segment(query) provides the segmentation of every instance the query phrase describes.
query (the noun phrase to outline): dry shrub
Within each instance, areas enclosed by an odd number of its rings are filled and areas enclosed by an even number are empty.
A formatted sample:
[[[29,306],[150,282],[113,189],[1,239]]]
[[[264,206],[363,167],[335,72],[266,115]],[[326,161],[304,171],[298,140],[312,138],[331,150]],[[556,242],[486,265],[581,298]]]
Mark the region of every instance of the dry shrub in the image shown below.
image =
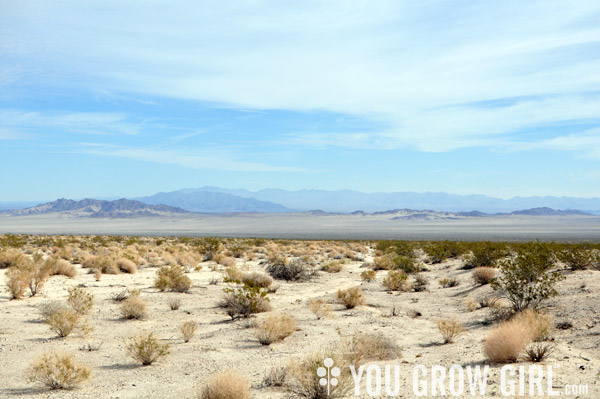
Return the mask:
[[[94,276],[96,281],[100,281],[100,280],[102,276],[102,272],[100,270],[96,269],[95,271],[94,269]]]
[[[375,280],[376,278],[376,274],[375,270],[366,270],[361,272],[361,279],[364,281],[370,282]]]
[[[276,279],[280,279],[288,281],[301,280],[308,279],[312,274],[305,263],[299,259],[295,259],[289,260],[285,258],[277,257],[269,262],[266,268],[267,273]]]
[[[354,385],[344,358],[339,354],[339,350],[331,350],[324,352],[316,352],[309,355],[298,361],[293,361],[289,364],[288,368],[286,388],[292,395],[306,399],[335,399],[345,397]],[[318,369],[324,366],[333,366],[340,368],[341,372],[339,376],[335,377],[338,381],[338,385],[331,385],[329,395],[327,386],[319,384],[321,378],[317,373]]]
[[[88,326],[83,321],[80,314],[69,308],[59,308],[47,317],[45,321],[56,334],[61,338],[69,336],[73,332],[77,330],[83,333],[89,332]]]
[[[438,282],[443,288],[454,287],[459,285],[459,283],[457,279],[453,277],[451,278],[443,278],[438,281]]]
[[[491,267],[487,267],[477,267],[473,269],[472,273],[472,277],[474,281],[478,284],[482,285],[486,285],[490,283],[492,279],[496,276],[497,272],[496,268]]]
[[[259,287],[243,286],[238,288],[225,288],[225,293],[221,302],[220,306],[226,309],[228,315],[233,319],[242,317],[246,318],[252,314],[266,312],[272,309],[267,295],[268,293],[266,289]]]
[[[286,379],[288,371],[287,367],[281,367],[273,366],[266,372],[264,377],[262,381],[262,387],[280,387],[284,386]]]
[[[185,343],[189,342],[193,337],[194,336],[198,326],[196,322],[192,321],[186,321],[188,322],[184,322],[181,326],[180,329],[183,339]]]
[[[396,271],[392,270],[394,271],[389,271],[387,277],[383,280],[383,284],[388,290],[395,291],[409,291],[412,287],[408,279],[408,275],[402,271]]]
[[[162,344],[159,339],[154,337],[153,333],[143,333],[141,334],[130,338],[126,344],[126,349],[129,355],[135,360],[142,363],[144,366],[149,365],[170,354],[169,344]]]
[[[71,278],[77,277],[77,270],[74,265],[62,259],[50,258],[45,262],[50,265],[51,275],[62,275]]]
[[[336,295],[339,301],[344,304],[347,309],[351,309],[357,306],[365,303],[365,299],[363,291],[360,287],[354,287],[344,290],[338,290]]]
[[[477,301],[472,298],[469,298],[465,300],[465,305],[468,311],[471,312],[477,310],[479,305]]]
[[[541,342],[533,342],[525,349],[524,354],[524,358],[532,362],[540,362],[547,358],[554,350],[555,346],[549,343]]]
[[[373,262],[371,266],[374,270],[389,270],[394,268],[395,264],[393,260],[390,256],[378,256],[373,259]]]
[[[11,299],[17,300],[22,298],[25,294],[29,285],[29,275],[28,271],[21,268],[12,267],[7,270],[5,276],[6,280],[6,284],[11,295]]]
[[[121,304],[121,314],[124,319],[136,319],[138,320],[143,319],[147,316],[146,309],[146,304],[141,298],[137,297],[131,297],[125,300]]]
[[[456,338],[457,338],[464,333],[464,328],[457,320],[453,319],[451,320],[441,320],[436,323],[438,329],[443,337],[443,341],[445,344],[454,342]]]
[[[551,331],[553,324],[552,316],[548,314],[543,313],[529,309],[527,309],[516,314],[512,319],[517,323],[522,323],[528,326],[531,331],[531,339],[534,341],[542,341],[547,339]]]
[[[91,377],[91,368],[80,364],[75,360],[71,354],[56,352],[52,351],[43,355],[34,362],[28,370],[27,377],[30,382],[36,383],[40,383],[51,389],[70,389],[76,387]]]
[[[226,256],[222,254],[217,254],[213,259],[215,262],[226,267],[232,267],[236,266],[236,263],[235,258],[229,257]]]
[[[100,270],[104,274],[119,274],[119,269],[115,262],[112,258],[105,256],[93,256],[86,258],[83,262],[82,267],[87,268],[93,270]]]
[[[157,270],[157,276],[154,285],[161,291],[169,290],[179,292],[187,292],[191,287],[191,279],[185,275],[183,270],[180,266],[174,265],[169,266],[164,266]]]
[[[260,287],[264,288],[268,288],[273,284],[273,279],[269,276],[262,273],[254,272],[249,273],[244,273],[241,278],[241,282],[246,285]]]
[[[226,267],[225,270],[226,278],[230,280],[237,281],[241,280],[244,276],[244,272],[239,269],[236,265],[232,265],[234,266]]]
[[[485,356],[493,363],[511,363],[516,362],[520,354],[531,341],[533,333],[530,325],[519,320],[513,319],[507,322],[504,322],[490,332],[489,332],[484,341],[483,348]]]
[[[0,252],[0,269],[3,269],[11,267],[18,267],[26,263],[27,263],[28,259],[26,255],[19,251],[12,249],[6,251]]]
[[[79,287],[74,286],[68,289],[68,297],[67,302],[77,313],[82,315],[89,314],[93,306],[94,302],[94,298],[92,294],[88,292],[84,289]]]
[[[401,358],[401,351],[398,345],[393,341],[383,335],[357,332],[346,344],[346,358],[350,364],[356,365],[365,361],[380,360],[389,360]]]
[[[413,284],[413,287],[414,291],[419,292],[426,291],[428,286],[429,282],[428,278],[424,275],[419,273],[414,276],[415,280]]]
[[[291,335],[297,328],[296,321],[292,316],[284,314],[269,314],[257,322],[256,337],[262,345],[269,345],[274,342],[280,341]]]
[[[43,303],[38,306],[38,310],[43,319],[45,320],[53,314],[60,309],[67,309],[66,305],[59,301],[49,301],[44,303]]]
[[[310,299],[309,302],[309,307],[311,311],[317,318],[317,319],[321,319],[330,315],[331,311],[331,306],[325,300],[321,299]]]
[[[338,273],[342,271],[343,267],[342,263],[338,261],[333,261],[325,264],[321,267],[321,271],[322,270],[329,273]]]
[[[168,302],[169,308],[173,311],[177,310],[180,308],[181,304],[181,300],[178,298],[172,298],[168,300]]]
[[[116,261],[116,265],[119,269],[121,271],[131,274],[136,274],[138,270],[136,264],[131,260],[125,258],[121,258]]]
[[[226,371],[214,375],[209,378],[204,386],[199,393],[198,398],[201,399],[250,399],[250,385],[247,379],[235,371]]]
[[[113,301],[118,303],[123,301],[131,297],[138,296],[141,294],[141,291],[137,289],[123,289],[123,290],[113,295],[112,298]]]

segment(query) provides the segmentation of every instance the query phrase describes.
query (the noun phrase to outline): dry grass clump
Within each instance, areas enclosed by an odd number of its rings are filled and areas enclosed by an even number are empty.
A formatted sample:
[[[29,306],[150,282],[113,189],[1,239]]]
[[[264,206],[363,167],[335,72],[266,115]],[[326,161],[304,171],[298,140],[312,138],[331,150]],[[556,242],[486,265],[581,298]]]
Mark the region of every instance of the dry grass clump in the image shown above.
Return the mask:
[[[249,273],[243,273],[241,278],[241,282],[246,285],[251,286],[257,287],[268,288],[272,285],[273,279],[269,276],[262,273],[254,272]]]
[[[27,375],[29,382],[36,383],[40,383],[51,389],[70,389],[79,385],[91,377],[91,368],[80,364],[75,360],[71,354],[56,352],[53,351],[45,354],[40,357],[32,364],[28,370]]]
[[[141,334],[130,338],[126,344],[126,349],[129,355],[135,360],[142,363],[144,366],[149,365],[170,354],[169,344],[162,344],[159,339],[154,337],[153,333],[143,333]]]
[[[503,323],[491,331],[486,337],[483,344],[484,355],[493,363],[511,363],[516,362],[522,352],[528,344],[532,341],[533,333],[531,326],[517,319],[513,319]]]
[[[329,273],[338,273],[342,271],[343,267],[342,263],[339,261],[331,261],[321,266],[321,270],[322,270]]]
[[[225,272],[226,278],[227,279],[234,281],[238,281],[242,279],[245,273],[241,270],[235,265],[233,265],[225,268]]]
[[[264,377],[262,381],[262,387],[281,387],[285,385],[287,375],[288,371],[287,367],[281,367],[273,366],[266,372]]]
[[[419,292],[426,291],[428,286],[429,282],[428,278],[424,275],[419,273],[414,276],[414,279],[413,288],[415,292]]]
[[[179,292],[188,292],[191,287],[191,281],[189,277],[185,275],[183,270],[180,266],[174,265],[169,266],[164,266],[157,270],[157,276],[154,285],[161,291],[169,290]]]
[[[465,332],[464,328],[457,320],[453,319],[451,320],[441,320],[436,323],[437,327],[441,334],[443,339],[444,344],[454,342],[456,338],[457,338]]]
[[[192,321],[187,321],[182,324],[180,328],[181,333],[183,339],[185,343],[189,342],[193,337],[194,336],[198,326],[196,322]]]
[[[451,278],[443,278],[438,281],[438,282],[442,288],[454,287],[459,285],[459,281],[455,278],[453,277]]]
[[[477,267],[473,269],[472,273],[472,277],[475,283],[482,285],[486,285],[490,283],[497,273],[496,269],[492,267],[487,267]]]
[[[179,309],[181,305],[181,300],[178,298],[172,298],[168,300],[168,303],[170,310],[174,311]]]
[[[51,275],[63,275],[70,278],[73,278],[77,276],[77,270],[75,266],[63,259],[52,257],[45,261],[48,266]]]
[[[531,339],[534,341],[542,341],[547,339],[553,327],[553,320],[551,315],[528,309],[527,309],[516,314],[513,318],[514,322],[518,323],[522,323],[528,326],[531,332]]]
[[[295,259],[289,260],[285,258],[278,257],[269,262],[266,268],[267,273],[276,279],[280,279],[290,281],[308,279],[312,273],[308,269],[307,265],[299,259]]]
[[[22,298],[25,294],[29,285],[29,273],[25,270],[21,268],[16,267],[12,267],[7,270],[5,274],[6,284],[12,299],[18,300]]]
[[[236,266],[236,262],[235,258],[225,256],[224,254],[217,254],[213,259],[215,262],[226,267],[232,267]]]
[[[257,322],[256,331],[256,337],[262,345],[269,345],[272,343],[280,341],[291,335],[297,328],[296,321],[292,316],[284,314],[269,314]]]
[[[116,265],[119,269],[119,270],[130,274],[134,274],[138,272],[137,266],[132,260],[125,258],[120,258],[116,261]]]
[[[234,371],[227,371],[210,376],[204,387],[199,391],[198,399],[250,399],[250,385],[247,379],[240,374]]]
[[[555,346],[549,343],[541,342],[533,342],[525,349],[524,354],[524,358],[532,362],[540,362],[547,358],[554,350]]]
[[[68,336],[76,330],[85,333],[89,331],[89,327],[84,322],[80,314],[69,308],[58,308],[53,313],[46,317],[45,322],[49,325],[51,330],[55,332],[59,337],[63,338]]]
[[[129,320],[134,319],[138,320],[143,319],[147,316],[146,309],[146,304],[140,297],[134,296],[122,301],[121,306],[121,313],[123,318]]]
[[[79,287],[74,286],[68,289],[68,297],[67,302],[78,314],[82,315],[89,314],[92,308],[94,303],[94,299],[93,295],[84,289]]]
[[[310,299],[309,302],[309,307],[311,311],[317,318],[319,320],[325,317],[328,317],[331,313],[331,306],[325,300],[321,299]]]
[[[114,260],[107,256],[90,256],[83,261],[82,267],[87,268],[91,270],[99,270],[103,274],[119,274],[119,269]]]
[[[370,282],[375,280],[376,278],[376,271],[374,270],[366,270],[361,272],[361,279],[364,281]]]
[[[18,267],[28,262],[27,256],[21,252],[13,249],[9,249],[0,253],[0,269],[3,269],[13,267]]]
[[[346,358],[350,364],[358,364],[366,361],[377,360],[389,360],[401,358],[401,349],[394,341],[382,335],[376,334],[357,332],[346,344]]]
[[[412,289],[412,285],[408,280],[408,275],[402,271],[397,270],[393,270],[388,272],[388,274],[383,281],[383,285],[389,290],[394,291],[408,291]]]
[[[353,387],[351,376],[345,363],[345,359],[339,355],[339,350],[332,350],[324,352],[316,352],[309,355],[300,360],[293,361],[289,364],[287,376],[286,388],[292,395],[306,399],[335,399],[345,397]],[[337,385],[331,385],[329,395],[327,385],[321,385],[318,369],[325,365],[330,366],[334,365],[340,369],[340,375],[334,376],[337,380]]]
[[[338,300],[343,304],[344,304],[347,309],[351,309],[357,306],[365,303],[365,299],[363,291],[360,287],[353,287],[345,290],[338,290],[336,295]]]

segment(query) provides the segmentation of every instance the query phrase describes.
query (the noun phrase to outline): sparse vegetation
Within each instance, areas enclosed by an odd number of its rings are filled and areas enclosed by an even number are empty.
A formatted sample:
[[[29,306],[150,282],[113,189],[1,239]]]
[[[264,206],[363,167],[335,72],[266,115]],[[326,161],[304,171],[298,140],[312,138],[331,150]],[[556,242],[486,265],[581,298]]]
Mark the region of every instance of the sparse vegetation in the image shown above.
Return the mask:
[[[129,320],[134,319],[139,320],[145,318],[147,314],[146,309],[147,305],[142,299],[137,296],[133,296],[121,302],[121,314],[123,318]]]
[[[200,392],[198,396],[199,399],[250,399],[250,385],[247,379],[235,371],[226,371],[209,377],[205,385]]]
[[[401,358],[401,351],[398,345],[390,339],[382,335],[377,334],[357,332],[346,344],[347,361],[351,364],[357,365],[367,361],[380,360],[389,360]]]
[[[344,304],[347,309],[351,309],[357,306],[365,303],[365,299],[363,291],[360,287],[353,287],[343,290],[338,290],[336,295],[338,300],[343,304]]]
[[[269,314],[257,321],[256,334],[257,338],[262,345],[269,345],[275,342],[280,341],[291,335],[297,328],[295,319],[291,316],[286,314]]]
[[[266,268],[267,273],[276,279],[280,279],[288,281],[301,280],[307,279],[311,276],[312,272],[309,270],[307,265],[299,259],[287,260],[289,259],[280,257],[271,261]]]
[[[198,325],[196,322],[192,321],[187,321],[182,324],[180,328],[181,333],[183,339],[185,343],[189,342],[193,337],[194,336],[197,329]]]
[[[445,344],[454,342],[458,337],[464,333],[464,327],[455,319],[448,319],[446,320],[441,320],[436,323],[438,329],[442,337]]]
[[[79,385],[89,379],[91,375],[91,369],[88,367],[77,362],[71,354],[52,351],[45,354],[40,357],[32,364],[28,370],[27,375],[28,380],[33,383],[40,383],[51,389],[71,389]]]
[[[321,299],[310,299],[309,302],[309,307],[312,313],[316,316],[318,320],[327,317],[331,314],[331,306],[325,300]]]
[[[348,393],[351,388],[352,382],[343,358],[339,355],[337,350],[331,350],[326,352],[316,352],[309,355],[298,361],[291,362],[288,368],[288,375],[286,387],[291,394],[298,397],[306,399],[335,399],[343,397]],[[336,377],[338,384],[330,387],[330,391],[329,396],[326,386],[320,384],[320,377],[317,373],[318,368],[323,367],[325,359],[331,359],[331,365],[334,364],[342,370],[341,374]]]
[[[402,271],[390,271],[386,277],[384,278],[383,283],[384,287],[392,291],[408,291],[413,288],[408,280],[408,275]]]
[[[473,269],[472,273],[472,277],[476,284],[485,285],[489,284],[496,275],[497,271],[495,268],[482,266],[483,267],[477,267]]]
[[[168,344],[164,344],[151,333],[144,333],[130,338],[126,344],[126,348],[129,355],[135,360],[141,363],[145,366],[150,365],[170,354],[170,348]]]
[[[74,286],[68,289],[68,297],[67,302],[78,314],[82,315],[89,314],[93,306],[94,302],[94,298],[92,294],[84,289],[76,286]]]
[[[169,266],[164,266],[157,270],[157,276],[155,282],[155,287],[162,291],[168,290],[178,292],[188,292],[191,287],[191,281],[189,277],[185,275],[183,269],[177,265],[173,265]]]

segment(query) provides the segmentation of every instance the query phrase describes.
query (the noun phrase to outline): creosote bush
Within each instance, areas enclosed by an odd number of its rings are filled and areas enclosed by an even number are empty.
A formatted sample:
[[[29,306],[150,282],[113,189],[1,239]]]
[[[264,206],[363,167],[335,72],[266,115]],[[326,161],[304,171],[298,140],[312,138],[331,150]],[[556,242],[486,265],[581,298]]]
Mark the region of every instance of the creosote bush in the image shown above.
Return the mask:
[[[191,287],[191,281],[189,277],[185,275],[183,269],[177,265],[173,265],[169,266],[164,266],[157,270],[157,277],[155,281],[155,287],[162,291],[169,290],[177,292],[188,292]]]
[[[130,338],[126,344],[126,348],[129,355],[135,360],[141,363],[145,366],[150,365],[164,357],[170,354],[170,348],[168,344],[163,344],[151,333],[143,333],[141,334]]]
[[[365,303],[365,299],[363,291],[360,287],[352,287],[345,290],[338,290],[336,295],[338,300],[343,304],[344,304],[347,309],[351,309],[357,306]]]
[[[209,377],[205,385],[201,390],[198,396],[198,399],[250,399],[250,385],[247,379],[237,372],[229,370]]]
[[[451,320],[441,320],[436,323],[437,327],[441,334],[445,344],[454,342],[458,337],[464,333],[464,328],[457,320],[453,319]]]
[[[296,321],[292,316],[284,314],[269,314],[258,320],[256,327],[256,337],[262,345],[268,345],[282,340],[291,335],[297,328]]]
[[[265,312],[271,310],[271,306],[268,297],[268,292],[266,289],[259,287],[244,285],[243,286],[234,288],[230,287],[224,289],[224,295],[220,305],[226,309],[227,313],[233,320],[241,317],[246,318],[252,314]]]
[[[70,389],[79,385],[90,378],[92,369],[77,362],[71,354],[56,352],[50,352],[43,355],[34,362],[28,370],[27,375],[28,380],[33,383],[40,383],[51,389]]]

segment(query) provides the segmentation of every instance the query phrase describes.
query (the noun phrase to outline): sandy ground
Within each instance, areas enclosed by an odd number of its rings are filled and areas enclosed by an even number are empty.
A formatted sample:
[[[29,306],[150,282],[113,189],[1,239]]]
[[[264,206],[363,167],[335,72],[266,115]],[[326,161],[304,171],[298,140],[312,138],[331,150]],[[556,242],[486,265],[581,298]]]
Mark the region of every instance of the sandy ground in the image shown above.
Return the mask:
[[[412,370],[415,365],[481,364],[484,360],[481,341],[491,327],[484,322],[489,316],[487,308],[468,312],[464,302],[469,298],[478,299],[490,292],[491,288],[474,286],[469,271],[461,270],[459,259],[429,266],[425,274],[430,280],[428,292],[388,293],[381,283],[387,271],[379,271],[375,282],[360,282],[361,262],[349,262],[339,274],[321,273],[313,280],[305,282],[277,282],[281,288],[270,297],[274,310],[292,314],[301,329],[281,342],[266,346],[259,344],[246,320],[233,321],[217,306],[225,284],[210,285],[209,280],[223,277],[221,270],[213,271],[206,262],[202,270],[189,273],[194,285],[188,294],[164,293],[152,288],[156,267],[144,267],[136,274],[104,275],[99,282],[83,268],[75,279],[58,276],[51,277],[40,296],[11,302],[5,292],[0,293],[0,398],[193,398],[209,374],[232,367],[250,378],[254,398],[285,398],[289,394],[280,388],[261,388],[262,379],[269,367],[286,365],[292,358],[334,345],[358,331],[376,332],[391,338],[402,347],[402,358],[380,364],[400,364],[402,372],[401,398],[412,398]],[[554,315],[556,322],[570,321],[574,328],[551,332],[558,348],[543,365],[555,365],[554,386],[560,390],[567,384],[588,384],[590,398],[600,398],[600,271],[581,271],[568,274],[558,287],[561,295],[550,301],[548,311]],[[93,367],[92,380],[74,391],[51,391],[29,384],[25,378],[26,368],[35,357],[50,349],[61,349],[73,352],[79,360]],[[72,336],[59,340],[41,320],[36,307],[49,300],[65,300],[67,288],[74,285],[86,286],[95,297],[95,307],[88,319],[93,331],[88,338]],[[162,362],[146,367],[139,366],[127,356],[124,347],[125,338],[142,331],[153,331],[171,346],[171,355]],[[111,300],[112,296],[125,288],[142,289],[141,297],[149,304],[149,317],[142,321],[125,321],[120,319],[119,306]],[[443,345],[434,321],[453,316],[466,326],[467,332],[454,343]],[[350,310],[334,302],[334,294],[338,289],[361,285],[366,294],[367,304]],[[307,303],[310,298],[322,298],[333,303],[332,317],[319,320],[310,312]],[[190,343],[182,343],[178,325],[187,320],[197,321],[200,329]],[[493,366],[486,397],[499,397],[499,366]],[[461,285],[451,288],[440,288],[437,279],[455,276]],[[239,268],[262,271],[264,266],[238,259]],[[168,299],[178,297],[183,305],[176,311],[169,310]],[[102,344],[99,350],[90,352],[78,349],[87,343]],[[421,312],[422,316],[414,318],[413,311]],[[394,307],[398,315],[391,316]],[[0,270],[1,282],[5,272]]]
[[[536,240],[581,241],[600,241],[600,216],[497,216],[480,218],[474,217],[437,220],[393,220],[394,215],[322,215],[298,214],[194,214],[183,217],[162,217],[130,219],[81,218],[59,214],[14,217],[0,215],[0,233],[31,234],[106,234],[198,236],[281,238],[314,239],[352,239],[367,240],[374,239],[439,240],[439,239],[471,241],[477,240],[526,241]]]

